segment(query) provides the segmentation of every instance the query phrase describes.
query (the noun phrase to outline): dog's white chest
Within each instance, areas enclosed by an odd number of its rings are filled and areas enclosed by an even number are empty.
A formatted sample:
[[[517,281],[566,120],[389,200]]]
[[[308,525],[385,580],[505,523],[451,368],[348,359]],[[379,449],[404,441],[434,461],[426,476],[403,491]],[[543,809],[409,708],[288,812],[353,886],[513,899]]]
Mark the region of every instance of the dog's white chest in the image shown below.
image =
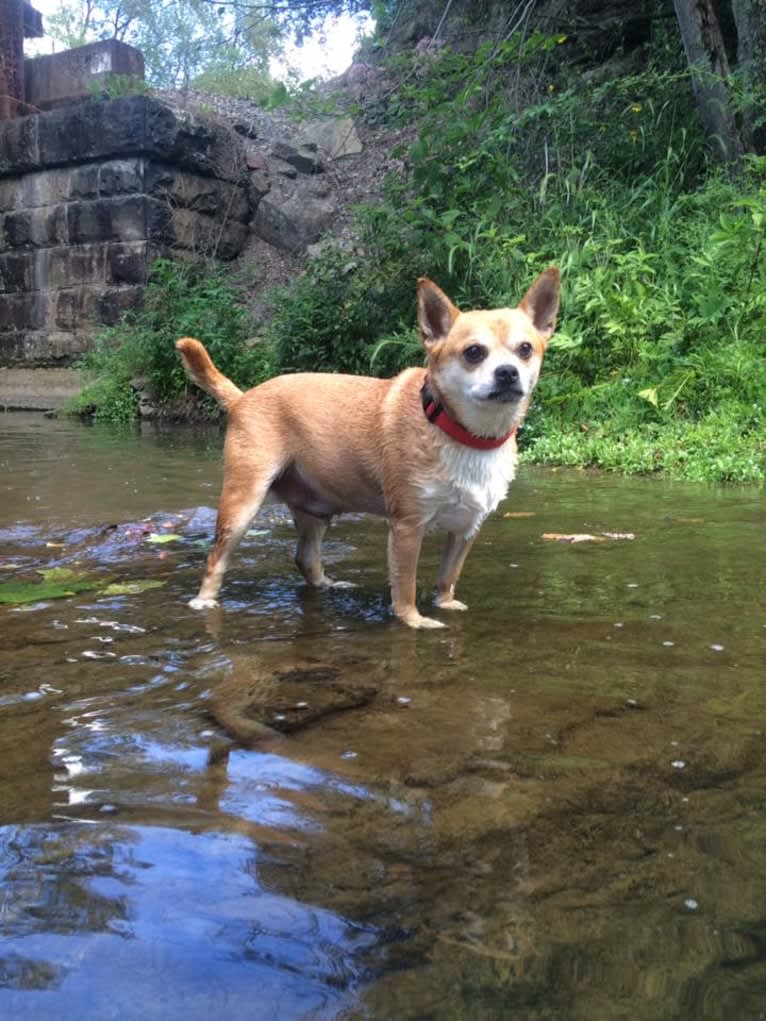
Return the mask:
[[[440,528],[469,537],[479,529],[486,518],[506,495],[510,482],[514,479],[517,457],[514,443],[510,443],[496,450],[484,451],[444,444],[440,452],[440,464],[430,476],[422,482],[420,488],[424,522],[427,526]]]

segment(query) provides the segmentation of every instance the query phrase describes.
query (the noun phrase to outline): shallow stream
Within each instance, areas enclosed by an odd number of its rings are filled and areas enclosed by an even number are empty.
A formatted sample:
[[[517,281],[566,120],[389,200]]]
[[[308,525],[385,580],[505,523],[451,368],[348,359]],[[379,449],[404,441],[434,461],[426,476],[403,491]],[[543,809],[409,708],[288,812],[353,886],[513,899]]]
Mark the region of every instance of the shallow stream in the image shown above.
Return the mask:
[[[193,1021],[211,1018],[574,1021],[750,1020],[766,1017],[766,536],[763,492],[524,467],[508,501],[484,528],[459,586],[469,613],[449,615],[447,631],[414,633],[389,617],[385,580],[385,524],[369,518],[340,520],[326,542],[329,572],[357,583],[357,589],[311,593],[293,568],[293,532],[278,513],[255,522],[226,579],[221,611],[202,615],[185,606],[198,587],[220,485],[220,433],[184,430],[122,432],[22,414],[0,414],[0,599],[0,719],[0,1017],[11,1019]],[[436,538],[425,547],[419,575],[424,594],[436,574]],[[564,542],[542,536],[583,534],[600,541]]]

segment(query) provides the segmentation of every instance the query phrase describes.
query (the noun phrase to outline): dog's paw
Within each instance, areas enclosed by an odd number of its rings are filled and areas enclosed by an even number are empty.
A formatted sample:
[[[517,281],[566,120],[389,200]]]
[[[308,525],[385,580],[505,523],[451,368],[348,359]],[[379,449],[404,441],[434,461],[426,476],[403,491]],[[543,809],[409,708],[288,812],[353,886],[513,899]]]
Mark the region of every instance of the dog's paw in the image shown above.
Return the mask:
[[[219,606],[218,600],[214,599],[196,597],[189,601],[188,605],[193,609],[198,610],[203,610],[212,609]]]
[[[326,576],[321,583],[321,587],[340,589],[349,589],[358,587],[355,583],[343,580],[334,580]]]
[[[436,619],[420,616],[417,620],[408,622],[410,626],[420,629],[438,629],[448,627],[445,623]]]
[[[443,622],[432,618],[425,617],[417,612],[399,617],[407,625],[415,629],[437,629],[448,627]]]
[[[459,600],[454,598],[441,601],[437,598],[434,602],[436,607],[444,610],[465,611],[468,609],[468,605]]]

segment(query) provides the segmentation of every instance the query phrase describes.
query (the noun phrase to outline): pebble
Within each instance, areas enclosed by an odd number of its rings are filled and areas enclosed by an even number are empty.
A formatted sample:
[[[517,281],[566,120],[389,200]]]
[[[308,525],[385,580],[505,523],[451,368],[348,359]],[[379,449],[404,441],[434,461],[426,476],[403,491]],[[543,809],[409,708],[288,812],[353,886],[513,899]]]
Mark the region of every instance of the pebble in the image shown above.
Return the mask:
[[[684,905],[687,909],[692,910],[696,910],[699,906],[698,901],[693,898],[688,898],[684,900]]]
[[[676,759],[678,760],[673,760],[671,764],[673,768],[677,769],[681,769],[685,768],[686,764],[684,760]]]
[[[724,651],[725,647],[724,645],[720,644],[711,644],[709,648],[713,651],[719,652]]]

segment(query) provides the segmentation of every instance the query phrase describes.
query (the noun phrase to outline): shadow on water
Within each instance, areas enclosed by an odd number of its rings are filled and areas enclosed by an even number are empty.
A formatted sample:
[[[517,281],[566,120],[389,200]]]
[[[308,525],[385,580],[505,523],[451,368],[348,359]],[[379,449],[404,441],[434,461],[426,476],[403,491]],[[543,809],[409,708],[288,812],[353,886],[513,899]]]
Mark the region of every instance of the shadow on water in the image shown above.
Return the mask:
[[[184,605],[198,584],[220,481],[220,435],[179,430],[122,435],[22,414],[0,416],[0,581],[33,582],[46,566],[80,573],[92,587],[69,596],[0,606],[0,1012],[9,1018],[202,1020],[224,1010],[229,1016],[286,1019],[756,1019],[766,1015],[766,695],[763,683],[766,619],[758,600],[765,569],[762,493],[525,468],[508,501],[486,526],[466,568],[461,594],[472,608],[442,632],[416,634],[392,621],[386,609],[384,524],[364,519],[340,522],[329,535],[327,561],[358,588],[319,594],[306,591],[291,567],[292,537],[279,515],[256,522],[227,579],[223,611],[200,616]],[[635,539],[573,544],[544,541],[542,533],[635,532]],[[420,575],[424,588],[435,574],[436,542],[425,549]]]

